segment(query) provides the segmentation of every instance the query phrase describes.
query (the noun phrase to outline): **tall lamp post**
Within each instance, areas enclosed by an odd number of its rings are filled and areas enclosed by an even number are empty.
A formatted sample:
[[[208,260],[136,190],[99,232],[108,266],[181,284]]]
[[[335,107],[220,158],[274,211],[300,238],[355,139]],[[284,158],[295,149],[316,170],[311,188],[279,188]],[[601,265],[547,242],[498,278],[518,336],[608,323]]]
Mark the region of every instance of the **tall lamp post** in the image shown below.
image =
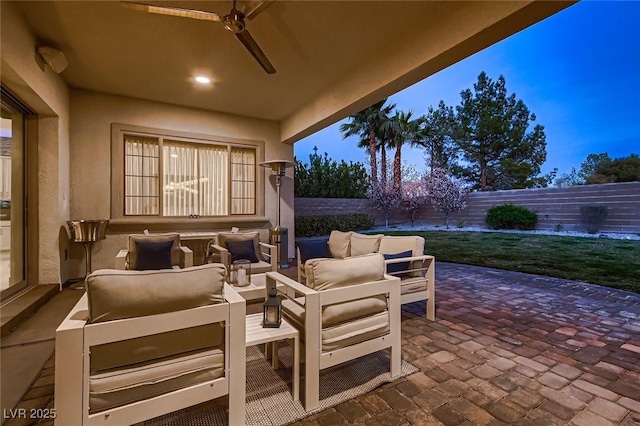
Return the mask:
[[[295,162],[284,160],[272,160],[259,163],[263,167],[271,169],[271,175],[276,177],[276,186],[278,202],[277,203],[277,224],[269,230],[270,244],[276,245],[278,256],[278,263],[280,268],[284,269],[288,268],[288,229],[281,226],[281,191],[280,193],[282,175],[283,177],[286,173],[286,169],[295,165]]]

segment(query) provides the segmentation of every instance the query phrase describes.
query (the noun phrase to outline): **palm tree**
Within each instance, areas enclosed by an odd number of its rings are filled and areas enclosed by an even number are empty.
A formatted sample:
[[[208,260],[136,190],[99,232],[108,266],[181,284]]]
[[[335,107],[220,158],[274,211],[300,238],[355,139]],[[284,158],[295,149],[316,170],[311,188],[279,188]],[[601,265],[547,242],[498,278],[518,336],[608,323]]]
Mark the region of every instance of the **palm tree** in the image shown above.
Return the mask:
[[[390,113],[395,107],[395,104],[385,106],[386,98],[349,117],[351,121],[340,126],[340,130],[343,134],[343,138],[356,135],[360,136],[360,146],[364,146],[368,147],[370,157],[372,182],[378,182],[376,150],[377,151],[381,125],[387,120]]]
[[[380,128],[377,132],[376,137],[376,153],[380,151],[380,180],[385,185],[388,177],[387,170],[388,165],[387,156],[387,148],[391,147],[391,138],[388,132],[384,129],[388,127],[388,118],[386,121],[382,122]],[[370,140],[368,139],[361,139],[358,144],[358,148],[364,148],[369,149],[370,144]]]
[[[388,145],[388,137],[384,135],[379,136],[376,134],[376,145],[375,151],[380,153],[380,180],[384,182],[386,178],[387,174],[387,154],[386,149]],[[370,146],[370,140],[368,137],[365,139],[361,139],[358,143],[358,148],[364,148],[369,150]],[[381,133],[379,130],[377,133]]]
[[[396,191],[400,191],[401,183],[402,147],[406,142],[413,146],[419,145],[422,137],[421,132],[421,126],[423,122],[423,117],[412,119],[414,113],[410,110],[409,112],[397,111],[393,117],[384,124],[384,130],[390,137],[390,144],[395,150],[393,169],[393,186]]]

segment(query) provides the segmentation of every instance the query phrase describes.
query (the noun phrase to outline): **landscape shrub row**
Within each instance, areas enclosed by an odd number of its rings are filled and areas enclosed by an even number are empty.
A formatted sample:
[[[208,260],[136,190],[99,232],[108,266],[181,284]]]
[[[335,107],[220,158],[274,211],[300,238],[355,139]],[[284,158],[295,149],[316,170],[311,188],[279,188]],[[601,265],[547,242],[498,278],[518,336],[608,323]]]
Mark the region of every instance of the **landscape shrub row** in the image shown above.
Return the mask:
[[[336,215],[325,215],[298,217],[295,218],[295,223],[296,237],[308,237],[329,235],[332,230],[347,231],[353,231],[371,229],[374,225],[374,221],[369,215],[357,213],[358,214]]]
[[[489,209],[485,220],[488,226],[494,229],[503,229],[532,230],[536,228],[538,218],[536,213],[523,207],[510,204],[503,204]],[[592,205],[580,206],[581,219],[586,231],[591,234],[597,233],[603,225],[608,215],[608,209],[606,206]]]

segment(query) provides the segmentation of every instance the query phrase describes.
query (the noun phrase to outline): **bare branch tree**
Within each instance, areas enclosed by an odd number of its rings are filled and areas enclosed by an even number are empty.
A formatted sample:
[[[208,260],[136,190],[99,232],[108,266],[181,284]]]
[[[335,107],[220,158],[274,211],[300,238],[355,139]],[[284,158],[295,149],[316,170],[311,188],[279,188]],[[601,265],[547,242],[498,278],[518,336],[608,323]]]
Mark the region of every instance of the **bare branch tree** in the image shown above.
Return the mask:
[[[444,214],[446,227],[449,229],[449,219],[452,214],[460,211],[466,208],[468,199],[469,189],[464,181],[451,175],[446,169],[439,168],[435,168],[432,172],[426,179],[426,185],[429,195],[429,199],[434,209]]]

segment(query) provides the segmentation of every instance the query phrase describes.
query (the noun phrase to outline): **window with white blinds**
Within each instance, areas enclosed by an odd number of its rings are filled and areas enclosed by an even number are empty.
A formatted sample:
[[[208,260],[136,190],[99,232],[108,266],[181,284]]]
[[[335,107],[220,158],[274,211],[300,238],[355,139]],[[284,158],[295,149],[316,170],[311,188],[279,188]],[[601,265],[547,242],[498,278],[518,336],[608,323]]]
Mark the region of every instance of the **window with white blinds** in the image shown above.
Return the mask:
[[[255,201],[256,161],[255,150],[247,149],[232,149],[231,152],[231,214],[255,214]]]
[[[127,138],[125,145],[125,215],[159,215],[159,153],[157,139],[131,136]]]
[[[192,215],[206,216],[251,215],[256,214],[256,149],[236,146],[229,144],[201,143],[158,137],[152,137],[124,134],[124,157],[125,161],[124,180],[124,211],[126,216],[188,217]]]

